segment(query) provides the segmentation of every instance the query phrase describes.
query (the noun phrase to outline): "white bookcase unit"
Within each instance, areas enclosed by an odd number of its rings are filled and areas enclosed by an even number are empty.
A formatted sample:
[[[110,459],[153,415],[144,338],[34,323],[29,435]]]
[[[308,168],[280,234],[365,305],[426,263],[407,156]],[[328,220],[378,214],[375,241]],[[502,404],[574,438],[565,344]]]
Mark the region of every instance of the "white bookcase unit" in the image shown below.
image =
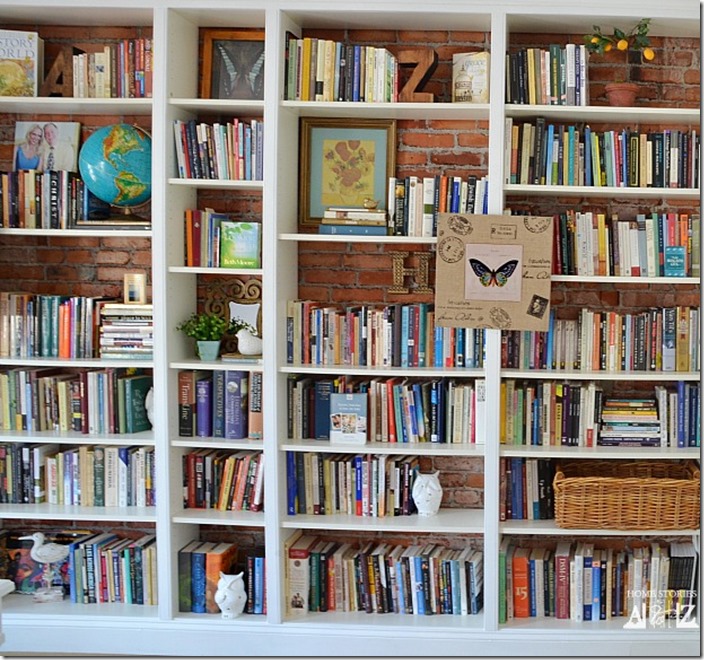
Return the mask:
[[[3,653],[119,654],[184,656],[323,655],[394,656],[572,655],[615,656],[700,656],[700,630],[659,627],[627,629],[624,619],[578,623],[550,618],[515,619],[499,624],[499,548],[503,538],[569,540],[589,537],[698,538],[699,531],[560,530],[552,521],[499,521],[499,469],[501,457],[672,459],[699,458],[699,449],[606,451],[552,447],[510,447],[499,444],[499,396],[503,379],[526,379],[697,380],[699,373],[578,373],[502,370],[500,331],[487,331],[485,367],[475,370],[377,369],[374,375],[485,378],[489,404],[484,445],[394,446],[375,442],[363,451],[379,454],[476,458],[484,463],[483,508],[444,508],[437,517],[363,518],[359,517],[286,515],[286,452],[337,451],[325,442],[287,440],[287,379],[291,373],[370,375],[371,369],[297,367],[286,363],[286,302],[299,297],[298,268],[299,248],[312,239],[336,242],[344,237],[314,237],[299,231],[297,214],[299,117],[480,121],[489,127],[486,154],[490,213],[502,213],[506,205],[539,196],[543,205],[572,198],[575,205],[595,194],[615,203],[635,198],[685,202],[698,209],[699,189],[631,189],[503,185],[506,117],[518,122],[541,115],[558,122],[615,123],[621,125],[699,127],[699,109],[520,106],[504,105],[505,57],[516,34],[532,33],[577,41],[595,25],[630,25],[644,16],[652,18],[652,36],[700,38],[700,7],[694,0],[607,2],[480,0],[322,2],[318,0],[118,0],[0,0],[0,24],[51,33],[52,26],[82,29],[144,25],[153,28],[154,58],[153,99],[0,98],[0,113],[18,118],[150,115],[153,146],[151,260],[155,331],[154,378],[155,428],[139,440],[156,448],[157,507],[141,510],[90,509],[1,504],[0,517],[10,519],[94,522],[118,527],[126,521],[154,526],[158,544],[158,606],[56,603],[36,604],[29,597],[11,593],[3,598]],[[263,370],[264,440],[231,442],[179,437],[177,407],[179,369],[228,369],[228,363],[196,361],[190,341],[175,329],[196,307],[200,277],[227,274],[218,269],[184,267],[184,210],[198,208],[198,193],[261,196],[263,239],[261,270],[263,363],[241,368]],[[350,537],[363,531],[383,535],[468,536],[484,551],[484,607],[478,616],[425,616],[331,612],[291,617],[285,611],[285,541],[296,529]],[[489,104],[301,102],[283,100],[286,36],[314,29],[469,32],[485,34],[492,54]],[[179,613],[177,552],[205,528],[261,534],[266,550],[267,614],[226,620],[218,615]],[[217,182],[178,178],[172,122],[197,118],[204,121],[217,117],[255,116],[265,121],[263,182]],[[183,505],[182,456],[193,448],[261,449],[266,457],[265,510],[258,513],[186,509]],[[203,28],[255,28],[265,31],[265,92],[263,102],[199,99],[199,30]],[[356,242],[433,244],[435,239],[353,237]],[[621,286],[623,278],[556,278],[578,289],[583,282]],[[0,366],[43,365],[40,361],[1,359]],[[25,434],[3,432],[4,441],[37,441]],[[58,441],[104,443],[105,436]],[[699,278],[686,278],[681,287],[699,287]],[[43,230],[0,230],[30,236]],[[101,235],[99,229],[70,235]],[[649,280],[630,280],[647,287]]]

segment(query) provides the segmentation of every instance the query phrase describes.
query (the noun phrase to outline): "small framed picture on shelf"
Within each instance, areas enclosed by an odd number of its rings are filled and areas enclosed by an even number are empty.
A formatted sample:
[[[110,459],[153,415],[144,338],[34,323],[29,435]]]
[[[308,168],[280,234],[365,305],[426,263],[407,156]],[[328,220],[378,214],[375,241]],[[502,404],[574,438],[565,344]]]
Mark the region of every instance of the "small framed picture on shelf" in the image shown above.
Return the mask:
[[[203,29],[201,99],[264,100],[264,30],[230,29]]]
[[[373,203],[377,209],[386,209],[388,180],[395,172],[396,134],[396,121],[392,119],[342,119],[301,117],[300,123],[299,180],[299,222],[301,226],[318,225],[328,207],[367,208]]]
[[[124,304],[147,304],[147,294],[146,273],[129,272],[124,274]]]

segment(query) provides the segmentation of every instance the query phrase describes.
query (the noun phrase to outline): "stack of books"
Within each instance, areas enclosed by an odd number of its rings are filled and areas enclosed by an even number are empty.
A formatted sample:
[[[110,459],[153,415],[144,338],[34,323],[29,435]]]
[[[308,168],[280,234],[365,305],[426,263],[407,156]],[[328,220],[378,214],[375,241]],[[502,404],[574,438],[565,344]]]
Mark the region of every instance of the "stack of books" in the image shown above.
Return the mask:
[[[601,416],[601,427],[597,444],[601,446],[660,446],[662,437],[659,417],[655,399],[610,398],[605,400]]]
[[[146,304],[124,303],[107,303],[101,309],[100,343],[100,358],[127,359],[153,359],[153,307],[151,303]]]
[[[387,215],[385,210],[348,207],[330,207],[325,210],[319,229],[319,234],[374,235],[387,235]]]

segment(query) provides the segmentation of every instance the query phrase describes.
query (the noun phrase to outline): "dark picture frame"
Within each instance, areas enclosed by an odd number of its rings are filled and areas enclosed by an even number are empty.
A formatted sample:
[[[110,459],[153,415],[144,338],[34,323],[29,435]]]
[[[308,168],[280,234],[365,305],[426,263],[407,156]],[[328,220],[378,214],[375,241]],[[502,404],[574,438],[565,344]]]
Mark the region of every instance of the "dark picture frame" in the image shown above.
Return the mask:
[[[203,29],[202,56],[201,99],[264,100],[264,30],[212,29]]]
[[[301,117],[300,121],[299,178],[299,225],[304,226],[318,225],[327,207],[334,206],[365,209],[364,199],[369,198],[378,202],[378,209],[387,210],[387,191],[389,179],[395,172],[396,138],[396,119],[342,119]]]

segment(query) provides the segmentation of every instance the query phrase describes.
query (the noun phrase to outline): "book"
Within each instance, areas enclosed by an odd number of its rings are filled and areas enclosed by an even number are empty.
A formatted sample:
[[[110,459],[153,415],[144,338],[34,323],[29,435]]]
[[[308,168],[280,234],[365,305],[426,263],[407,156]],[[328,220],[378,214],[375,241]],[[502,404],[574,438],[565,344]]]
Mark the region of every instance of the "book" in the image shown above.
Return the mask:
[[[219,613],[220,609],[215,601],[215,595],[220,577],[220,571],[227,574],[232,572],[237,558],[238,547],[236,543],[230,542],[221,542],[212,549],[206,552],[205,563],[206,593],[205,591],[205,608],[207,613]]]
[[[371,210],[355,208],[337,207],[330,207],[324,211],[321,221],[322,224],[340,224],[379,225],[386,226],[387,222],[387,214],[385,210]]]
[[[318,228],[319,234],[330,235],[387,235],[388,231],[385,225],[339,224],[320,224]]]
[[[191,612],[198,613],[206,613],[206,561],[207,553],[216,547],[216,542],[204,542],[191,551]]]
[[[480,52],[454,53],[452,71],[452,102],[489,103],[489,74],[490,54],[485,51]]]
[[[312,548],[318,541],[318,537],[311,535],[302,535],[299,529],[296,538],[292,541],[287,542],[288,551],[286,556],[287,568],[285,591],[287,611],[291,614],[305,614],[309,611],[311,578],[309,559]]]
[[[229,439],[243,439],[248,437],[248,372],[244,371],[227,370],[225,374],[224,393],[224,438]]]
[[[31,97],[38,96],[39,86],[44,78],[44,41],[36,32],[2,29],[0,33],[0,96]]]
[[[664,273],[665,277],[684,277],[687,275],[686,268],[686,248],[683,246],[666,246],[664,253]]]
[[[220,268],[261,268],[261,223],[251,222],[222,221],[220,229]]]
[[[196,436],[201,437],[209,437],[213,435],[212,411],[213,379],[210,374],[196,380]]]
[[[342,444],[365,445],[367,440],[367,393],[339,393],[331,392],[330,397],[330,432],[329,436],[331,444]]]
[[[128,433],[135,433],[148,430],[152,428],[151,422],[149,420],[145,403],[147,395],[153,384],[153,379],[151,375],[143,374],[137,374],[120,379],[124,385],[125,405],[125,418],[126,426],[125,431]]]
[[[248,396],[248,437],[251,439],[263,439],[263,416],[262,393],[262,387],[263,373],[260,371],[253,371],[249,373]]]

